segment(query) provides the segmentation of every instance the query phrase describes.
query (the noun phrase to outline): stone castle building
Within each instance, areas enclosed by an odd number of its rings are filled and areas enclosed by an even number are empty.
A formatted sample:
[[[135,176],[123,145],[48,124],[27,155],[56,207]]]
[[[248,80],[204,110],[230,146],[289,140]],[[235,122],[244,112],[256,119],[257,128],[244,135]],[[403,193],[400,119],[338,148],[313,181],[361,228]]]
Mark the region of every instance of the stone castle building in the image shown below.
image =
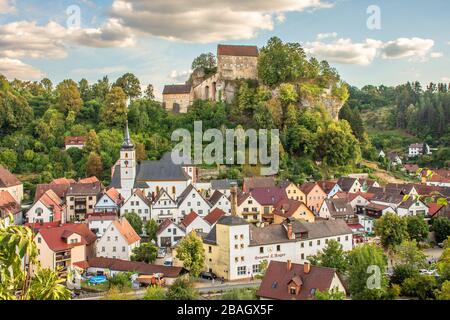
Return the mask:
[[[216,101],[223,101],[231,103],[237,90],[235,80],[245,79],[248,80],[258,80],[258,48],[255,46],[233,45],[218,45],[217,54],[217,73],[208,76],[200,69],[193,72],[190,81],[180,85],[166,85],[163,92],[163,104],[166,109],[178,113],[183,113],[187,112],[188,108],[196,99]]]

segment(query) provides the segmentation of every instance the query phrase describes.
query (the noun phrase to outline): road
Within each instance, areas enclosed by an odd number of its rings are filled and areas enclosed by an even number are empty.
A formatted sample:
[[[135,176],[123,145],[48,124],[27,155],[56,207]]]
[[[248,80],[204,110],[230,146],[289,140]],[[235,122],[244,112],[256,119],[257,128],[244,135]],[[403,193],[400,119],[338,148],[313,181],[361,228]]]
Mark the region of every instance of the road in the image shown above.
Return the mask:
[[[443,249],[438,247],[434,248],[432,248],[423,250],[427,258],[439,259],[443,252]]]

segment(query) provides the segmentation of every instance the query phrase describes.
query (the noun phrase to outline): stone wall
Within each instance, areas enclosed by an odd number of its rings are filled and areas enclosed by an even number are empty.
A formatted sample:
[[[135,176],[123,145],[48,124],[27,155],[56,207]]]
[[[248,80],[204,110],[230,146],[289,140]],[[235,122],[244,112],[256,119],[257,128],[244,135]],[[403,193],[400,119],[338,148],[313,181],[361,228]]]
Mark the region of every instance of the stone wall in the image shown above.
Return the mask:
[[[238,56],[218,56],[218,73],[220,74],[220,78],[224,80],[249,79],[258,79],[258,57]]]

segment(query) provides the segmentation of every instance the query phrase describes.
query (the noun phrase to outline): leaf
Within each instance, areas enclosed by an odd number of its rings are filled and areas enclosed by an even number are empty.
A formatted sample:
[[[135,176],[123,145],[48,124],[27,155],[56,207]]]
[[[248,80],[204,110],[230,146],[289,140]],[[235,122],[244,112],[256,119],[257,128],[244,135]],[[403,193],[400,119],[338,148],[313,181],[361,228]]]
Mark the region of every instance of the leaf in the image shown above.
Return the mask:
[[[448,200],[445,198],[438,198],[437,200],[437,204],[443,206],[447,206],[448,204]]]
[[[407,202],[409,200],[410,196],[411,195],[405,195],[403,198],[402,202]]]

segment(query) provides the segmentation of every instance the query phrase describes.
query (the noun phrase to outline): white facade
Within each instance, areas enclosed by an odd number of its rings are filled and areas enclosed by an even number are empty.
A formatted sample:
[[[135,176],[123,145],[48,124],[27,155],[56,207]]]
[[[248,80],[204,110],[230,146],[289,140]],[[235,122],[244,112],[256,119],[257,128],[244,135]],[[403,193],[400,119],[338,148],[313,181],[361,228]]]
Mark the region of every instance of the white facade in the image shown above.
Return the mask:
[[[229,199],[224,195],[222,195],[220,199],[212,206],[210,211],[212,211],[217,208],[222,210],[223,211],[227,214],[231,214],[231,203]]]
[[[192,182],[189,180],[185,181],[148,181],[144,182],[149,186],[145,190],[145,194],[148,196],[157,195],[161,189],[164,189],[172,198],[177,199],[188,186]]]
[[[193,231],[204,233],[208,233],[211,231],[211,227],[209,223],[205,221],[202,217],[199,216],[187,226],[185,230],[185,234],[188,234]]]
[[[130,260],[132,254],[132,250],[140,245],[140,241],[136,241],[136,242],[130,245],[126,239],[123,236],[117,229],[112,222],[111,222],[104,233],[102,237],[98,240],[97,247],[97,257],[101,257],[112,258],[117,259]]]
[[[151,218],[159,224],[161,224],[165,219],[169,219],[175,222],[179,223],[182,219],[178,213],[178,208],[177,203],[166,193],[168,192],[163,191],[153,204],[151,210]]]
[[[407,208],[398,207],[397,210],[397,214],[402,217],[407,216],[423,215],[424,216],[428,215],[429,209],[422,201],[418,201],[414,203],[413,203]]]
[[[97,202],[94,208],[95,213],[96,212],[105,212],[103,213],[112,212],[119,212],[119,207],[105,192],[100,198]]]
[[[128,213],[135,213],[139,215],[141,219],[145,222],[149,221],[151,218],[151,206],[145,201],[143,201],[141,197],[134,192],[124,203],[120,209],[120,216],[123,216]]]
[[[96,220],[89,220],[88,223],[88,227],[92,232],[94,229],[98,239],[102,237],[105,232],[106,234],[107,228],[112,224],[110,223],[116,219],[114,219],[109,220],[103,219],[100,219]]]
[[[178,209],[181,220],[192,211],[196,212],[199,216],[204,217],[209,214],[211,208],[209,202],[208,203],[194,187],[190,191],[178,205]]]
[[[186,233],[184,230],[174,223],[172,221],[172,223],[158,234],[157,235],[157,243],[159,247],[171,247],[177,244],[181,239],[185,237]]]
[[[46,207],[41,201],[36,201],[27,212],[26,214],[28,223],[44,223],[53,222],[54,217],[53,216],[53,211]],[[61,215],[63,220],[65,215],[62,213]]]

